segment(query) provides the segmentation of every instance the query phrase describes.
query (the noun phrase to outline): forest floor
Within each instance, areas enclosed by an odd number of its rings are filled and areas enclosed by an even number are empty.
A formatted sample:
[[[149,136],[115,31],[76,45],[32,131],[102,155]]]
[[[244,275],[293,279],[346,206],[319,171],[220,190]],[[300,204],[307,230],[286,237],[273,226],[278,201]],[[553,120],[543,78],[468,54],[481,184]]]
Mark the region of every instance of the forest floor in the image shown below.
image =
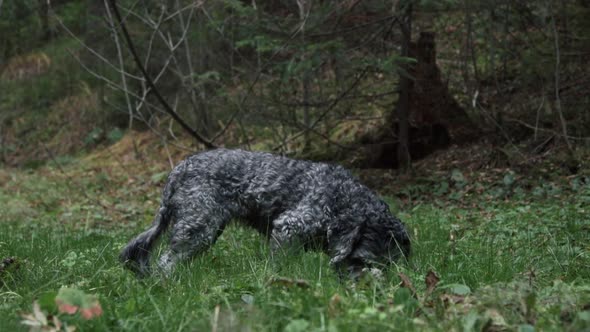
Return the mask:
[[[126,241],[150,225],[169,166],[168,159],[156,164],[146,151],[141,159],[134,156],[124,138],[120,143],[81,158],[59,158],[34,170],[0,169],[0,285],[0,326],[6,331],[25,330],[35,324],[49,331],[75,327],[79,330],[198,331],[375,331],[390,330],[479,331],[590,330],[590,178],[586,168],[570,175],[559,162],[547,162],[540,156],[532,170],[517,162],[500,166],[481,156],[482,146],[454,147],[417,163],[413,175],[401,176],[389,171],[367,170],[356,172],[362,180],[382,193],[394,211],[407,225],[412,235],[413,251],[410,261],[387,269],[382,280],[367,276],[355,284],[340,281],[328,265],[328,257],[321,253],[305,252],[270,261],[267,243],[255,232],[232,224],[212,249],[182,267],[169,279],[149,278],[140,280],[120,266],[117,256]],[[151,145],[139,140],[139,149]],[[170,158],[177,161],[180,154],[172,154]]]

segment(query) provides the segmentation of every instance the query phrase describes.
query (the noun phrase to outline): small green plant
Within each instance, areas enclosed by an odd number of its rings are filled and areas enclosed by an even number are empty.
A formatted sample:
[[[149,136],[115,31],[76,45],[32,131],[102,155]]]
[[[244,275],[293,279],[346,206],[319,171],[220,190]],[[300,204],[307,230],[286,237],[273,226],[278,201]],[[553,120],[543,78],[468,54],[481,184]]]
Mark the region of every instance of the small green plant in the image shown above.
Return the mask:
[[[72,288],[61,288],[58,293],[49,292],[44,294],[39,301],[34,301],[32,313],[21,314],[22,320],[22,324],[30,327],[30,331],[72,332],[76,330],[76,326],[63,320],[68,316],[79,314],[84,320],[88,320],[96,318],[103,314],[102,308],[96,296],[87,294],[80,290]]]

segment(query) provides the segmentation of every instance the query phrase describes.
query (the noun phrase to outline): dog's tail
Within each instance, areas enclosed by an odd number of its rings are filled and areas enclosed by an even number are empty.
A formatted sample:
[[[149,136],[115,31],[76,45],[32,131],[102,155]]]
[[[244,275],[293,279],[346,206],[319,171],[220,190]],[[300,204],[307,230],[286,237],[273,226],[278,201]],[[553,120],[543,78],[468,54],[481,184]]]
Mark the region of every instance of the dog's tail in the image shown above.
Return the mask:
[[[149,229],[140,234],[128,243],[119,256],[121,262],[128,268],[140,276],[144,276],[150,273],[149,262],[150,251],[153,245],[159,237],[168,227],[172,218],[172,212],[170,206],[170,201],[176,189],[177,184],[183,173],[185,168],[185,162],[181,162],[170,174],[162,195],[162,202],[154,221]]]
[[[170,221],[170,214],[166,206],[161,206],[155,219],[151,227],[147,230],[136,237],[128,243],[121,253],[119,258],[125,266],[139,275],[142,276],[149,274],[149,257],[151,248],[160,235],[167,229]]]

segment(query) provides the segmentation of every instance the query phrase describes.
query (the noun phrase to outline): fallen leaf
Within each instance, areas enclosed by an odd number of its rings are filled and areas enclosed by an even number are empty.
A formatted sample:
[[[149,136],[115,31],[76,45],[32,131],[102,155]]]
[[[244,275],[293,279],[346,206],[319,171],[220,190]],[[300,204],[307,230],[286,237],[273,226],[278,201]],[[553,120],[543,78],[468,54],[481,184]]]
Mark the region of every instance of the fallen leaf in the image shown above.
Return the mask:
[[[411,293],[414,298],[417,298],[417,294],[416,290],[408,276],[400,272],[399,274],[398,274],[401,280],[401,284],[400,285],[401,287],[409,289]]]
[[[45,313],[41,311],[39,304],[37,301],[34,301],[33,304],[33,312],[34,316],[38,321],[42,323],[42,325],[47,325],[47,319]]]
[[[433,292],[437,285],[440,280],[440,278],[431,270],[430,269],[425,278],[425,283],[427,288],[426,295],[427,293],[426,298],[427,297]]]
[[[310,328],[310,324],[307,320],[303,319],[294,319],[296,320],[291,320],[284,329],[285,332],[301,332],[308,331]]]
[[[462,284],[449,284],[442,287],[448,289],[454,294],[464,296],[468,295],[471,293],[471,289],[466,285]]]
[[[309,282],[305,280],[301,279],[293,279],[281,277],[275,277],[271,279],[269,283],[272,285],[279,285],[289,287],[296,286],[302,288],[309,288],[310,286]]]
[[[87,294],[80,290],[71,288],[61,288],[58,293],[55,299],[59,312],[72,315],[79,311],[84,319],[91,319],[102,315],[103,313],[101,306],[96,296]]]
[[[340,304],[342,300],[340,295],[336,292],[331,298],[328,305],[328,312],[330,317],[334,317],[338,315],[340,311]]]
[[[465,298],[465,296],[458,295],[452,294],[443,294],[442,296],[441,294],[441,299],[445,305],[452,304],[459,304],[464,302]]]
[[[90,308],[86,308],[80,309],[80,312],[83,318],[87,320],[92,319],[92,318],[101,316],[103,313],[101,306],[98,304]]]
[[[252,305],[254,303],[255,299],[253,295],[249,294],[244,294],[241,296],[241,300],[245,303],[249,305]]]
[[[58,304],[58,308],[59,312],[64,313],[66,313],[72,315],[76,313],[79,307],[62,302],[58,300],[55,302]]]
[[[54,325],[52,326],[48,320],[47,315],[41,310],[40,306],[36,300],[33,304],[33,312],[31,313],[21,314],[22,319],[21,324],[31,327],[29,331],[33,332],[42,331],[51,332],[55,332],[60,331],[61,326],[61,322],[58,321],[54,316],[52,322]]]
[[[485,317],[488,318],[488,322],[484,326],[482,330],[487,332],[504,331],[508,331],[508,326],[503,316],[497,310],[493,309],[488,309],[484,314]]]

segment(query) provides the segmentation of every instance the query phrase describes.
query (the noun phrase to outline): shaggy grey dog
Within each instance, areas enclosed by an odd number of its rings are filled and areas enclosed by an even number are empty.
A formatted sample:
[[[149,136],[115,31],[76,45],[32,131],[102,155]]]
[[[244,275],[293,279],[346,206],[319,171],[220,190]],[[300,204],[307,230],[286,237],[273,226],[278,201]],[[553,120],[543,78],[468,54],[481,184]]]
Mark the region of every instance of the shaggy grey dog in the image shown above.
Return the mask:
[[[178,164],[170,173],[163,192],[161,205],[152,226],[129,243],[122,252],[120,258],[126,266],[142,276],[149,273],[149,255],[152,244],[172,224],[170,245],[160,258],[158,265],[168,276],[177,262],[187,259],[209,248],[232,219],[237,219],[259,231],[269,239],[272,250],[301,245],[306,248],[320,248],[331,257],[330,263],[341,273],[347,271],[351,277],[357,277],[363,268],[391,262],[410,253],[410,240],[402,222],[390,213],[388,205],[369,189],[360,183],[346,170],[340,166],[296,160],[266,153],[219,149],[192,155]]]

